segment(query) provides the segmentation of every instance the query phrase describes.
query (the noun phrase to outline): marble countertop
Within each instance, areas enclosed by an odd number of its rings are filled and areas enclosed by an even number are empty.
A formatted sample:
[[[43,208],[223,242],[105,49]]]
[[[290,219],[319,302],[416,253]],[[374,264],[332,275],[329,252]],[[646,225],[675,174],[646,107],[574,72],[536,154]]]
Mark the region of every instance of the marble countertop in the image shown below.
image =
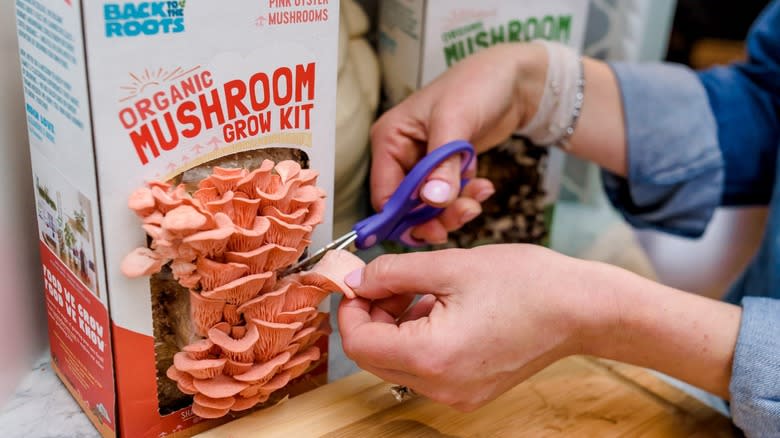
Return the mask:
[[[51,368],[48,353],[35,364],[33,369],[20,383],[15,394],[0,411],[0,430],[3,436],[12,437],[51,438],[69,438],[77,436],[81,438],[100,438],[98,433]]]

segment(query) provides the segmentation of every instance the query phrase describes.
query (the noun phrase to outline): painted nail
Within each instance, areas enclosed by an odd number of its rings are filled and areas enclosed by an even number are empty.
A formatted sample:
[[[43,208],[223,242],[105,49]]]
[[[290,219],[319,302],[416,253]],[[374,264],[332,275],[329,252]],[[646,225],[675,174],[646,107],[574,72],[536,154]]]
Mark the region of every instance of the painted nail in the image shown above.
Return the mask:
[[[491,187],[492,188],[486,188],[477,193],[474,199],[481,203],[485,201],[489,198],[495,193],[495,189]]]
[[[446,202],[450,199],[451,189],[449,184],[440,180],[433,180],[426,183],[422,190],[422,196],[430,202],[441,204]]]
[[[468,223],[476,218],[482,213],[481,209],[478,209],[474,208],[472,209],[468,209],[462,214],[461,219],[461,223],[464,224]]]
[[[348,274],[344,279],[345,284],[353,289],[360,287],[362,280],[363,272],[363,268],[354,271]]]

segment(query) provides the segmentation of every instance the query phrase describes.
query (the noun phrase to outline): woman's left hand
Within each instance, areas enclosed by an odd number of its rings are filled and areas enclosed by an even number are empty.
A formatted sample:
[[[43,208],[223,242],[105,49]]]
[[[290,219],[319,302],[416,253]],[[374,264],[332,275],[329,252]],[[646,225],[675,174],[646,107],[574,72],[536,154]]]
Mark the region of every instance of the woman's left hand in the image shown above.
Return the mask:
[[[403,385],[429,398],[467,412],[480,407],[557,360],[572,354],[588,354],[654,369],[728,399],[733,356],[741,318],[741,307],[675,290],[606,264],[573,259],[533,245],[506,245],[382,256],[345,279],[360,298],[343,301],[339,309],[339,322],[345,353],[364,369],[388,381]],[[426,295],[409,308],[415,295]]]
[[[599,288],[593,286],[584,263],[539,247],[524,245],[496,245],[467,250],[456,249],[433,252],[382,256],[347,279],[360,298],[343,302],[339,310],[340,329],[346,354],[362,368],[390,382],[404,385],[429,398],[465,411],[476,409],[563,356],[582,352],[583,341],[595,328],[589,321],[600,320]],[[407,310],[415,294],[426,294],[419,302]]]

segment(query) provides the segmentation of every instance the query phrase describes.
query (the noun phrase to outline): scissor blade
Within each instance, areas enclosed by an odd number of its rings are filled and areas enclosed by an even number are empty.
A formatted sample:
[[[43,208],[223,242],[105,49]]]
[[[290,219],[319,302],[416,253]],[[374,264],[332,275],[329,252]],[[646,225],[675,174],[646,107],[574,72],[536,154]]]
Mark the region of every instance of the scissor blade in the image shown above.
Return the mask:
[[[310,269],[312,267],[323,258],[328,251],[335,249],[345,249],[357,239],[357,234],[355,231],[351,231],[328,244],[308,257],[287,269],[281,276],[284,276]]]

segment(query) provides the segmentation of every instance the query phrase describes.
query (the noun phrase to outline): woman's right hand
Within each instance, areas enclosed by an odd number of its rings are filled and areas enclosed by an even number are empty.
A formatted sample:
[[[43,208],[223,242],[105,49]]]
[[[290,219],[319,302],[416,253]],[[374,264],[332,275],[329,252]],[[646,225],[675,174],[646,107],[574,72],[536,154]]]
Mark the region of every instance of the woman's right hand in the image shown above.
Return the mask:
[[[506,139],[515,131],[533,117],[543,92],[546,77],[547,55],[544,47],[536,44],[504,44],[484,50],[461,61],[435,80],[384,114],[373,127],[371,133],[373,160],[371,172],[371,190],[373,207],[379,212],[406,174],[420,158],[432,150],[454,140],[466,140],[472,143],[478,152],[482,152]],[[481,214],[480,203],[490,197],[495,190],[491,182],[485,179],[476,178],[476,165],[471,166],[468,176],[472,179],[459,196],[461,167],[460,158],[454,157],[444,163],[429,176],[421,191],[421,198],[429,205],[447,208],[438,218],[416,227],[412,232],[414,237],[432,243],[446,243],[448,232],[458,229]]]

